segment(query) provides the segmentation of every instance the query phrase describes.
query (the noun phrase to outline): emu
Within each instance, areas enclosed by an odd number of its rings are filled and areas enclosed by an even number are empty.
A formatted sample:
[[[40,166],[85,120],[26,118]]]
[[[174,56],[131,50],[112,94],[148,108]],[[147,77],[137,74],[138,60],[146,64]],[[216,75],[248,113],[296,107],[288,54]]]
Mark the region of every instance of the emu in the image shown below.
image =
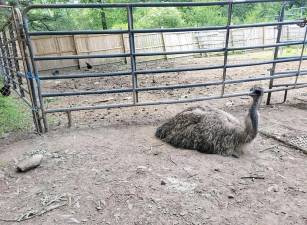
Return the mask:
[[[87,62],[85,62],[87,67],[88,70],[89,68],[89,70],[93,68],[91,64]]]
[[[240,157],[243,153],[243,147],[250,142],[256,137],[258,130],[258,119],[259,115],[258,110],[263,94],[263,89],[259,87],[255,87],[250,90],[250,95],[253,100],[244,123],[243,123],[227,112],[217,109],[209,107],[204,108],[199,106],[195,107],[191,107],[178,114],[161,126],[157,128],[155,135],[162,140],[176,147],[181,148],[198,150],[200,152],[211,154],[218,154],[226,156]]]
[[[59,70],[56,70],[51,73],[53,74],[51,75],[56,76],[60,74]]]

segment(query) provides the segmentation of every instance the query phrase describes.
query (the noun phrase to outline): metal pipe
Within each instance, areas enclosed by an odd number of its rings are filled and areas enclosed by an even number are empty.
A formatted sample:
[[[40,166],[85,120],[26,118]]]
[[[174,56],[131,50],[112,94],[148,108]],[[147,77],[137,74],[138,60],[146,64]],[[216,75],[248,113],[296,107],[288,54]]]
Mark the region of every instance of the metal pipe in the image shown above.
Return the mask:
[[[227,84],[232,84],[248,82],[256,81],[267,80],[271,79],[271,76],[266,76],[262,77],[258,77],[234,80],[216,81],[204,83],[191,84],[181,85],[158,86],[150,87],[146,87],[136,88],[137,91],[142,92],[148,91],[165,90],[175,89],[190,88],[203,87],[216,85],[220,85],[224,83]],[[63,97],[67,96],[86,95],[104,94],[121,93],[133,92],[133,88],[126,88],[124,89],[110,89],[106,90],[88,91],[71,92],[53,93],[42,93],[43,98],[44,97]],[[274,79],[284,78],[288,77],[292,77],[296,74],[290,73],[289,74],[285,74],[277,75],[274,76]],[[301,75],[307,75],[307,71],[301,73]]]
[[[29,6],[25,8],[24,13],[26,13],[31,10],[34,9],[49,9],[70,8],[102,8],[100,7],[107,8],[125,8],[130,6],[133,7],[171,7],[200,6],[221,6],[226,5],[230,2],[226,1],[222,1],[218,2],[174,2],[152,3],[101,3],[79,4],[34,4]],[[271,0],[237,0],[232,2],[234,3],[232,4],[238,4],[259,3],[269,3],[273,1]],[[276,2],[282,2],[285,0],[273,0]]]
[[[28,19],[26,15],[25,15],[22,17],[23,21],[23,25],[25,34],[26,44],[28,48],[29,56],[32,67],[34,74],[33,74],[35,78],[36,84],[37,94],[38,98],[39,106],[38,110],[41,110],[41,117],[39,116],[38,120],[42,119],[43,120],[44,128],[44,132],[47,132],[48,130],[48,125],[46,117],[44,110],[43,99],[41,93],[41,88],[39,80],[38,71],[35,62],[33,58],[34,54],[33,53],[33,48],[32,43],[28,34]],[[34,92],[34,93],[36,97],[36,92]],[[34,80],[32,79],[31,79],[32,81]]]
[[[228,48],[230,35],[230,31],[229,27],[231,24],[232,12],[233,4],[232,6],[232,1],[229,1],[228,8],[228,13],[227,24],[226,35],[225,40],[226,38],[225,45],[224,57],[223,66],[222,84],[221,96],[225,95],[224,94],[225,86],[225,82],[227,71],[227,66],[226,68],[228,61]]]
[[[305,48],[305,44],[303,44],[302,47],[300,57],[300,59],[297,72],[294,84],[294,86],[296,86],[298,79],[299,75],[300,77],[301,71],[301,67],[303,59]],[[304,39],[304,43],[306,42],[307,34],[307,25],[305,28]]]
[[[13,17],[14,17],[15,25],[18,32],[17,33],[20,50],[23,60],[24,58],[23,63],[24,69],[26,73],[32,73],[32,70],[29,59],[26,46],[26,40],[24,31],[23,26],[24,28],[22,17],[22,15],[19,9],[15,7]],[[36,94],[35,92],[33,79],[28,79],[28,77],[24,76],[26,79],[26,81],[28,88],[31,101],[31,109],[34,124],[37,132],[40,133],[42,132],[42,126],[41,122],[39,118],[39,114],[37,108]],[[19,73],[23,74],[20,72],[17,72],[17,77]]]
[[[131,31],[134,29],[133,22],[133,9],[130,5],[128,8],[127,6],[128,29],[129,33],[129,44],[130,54],[131,72],[132,81],[133,95],[133,102],[134,104],[138,102],[138,95],[136,91],[137,85],[137,76],[135,70],[136,72],[136,59],[134,53],[135,55],[135,44],[134,35]]]
[[[162,73],[177,72],[196,71],[204,70],[221,69],[225,67],[222,65],[218,65],[216,66],[199,67],[195,67],[189,68],[191,67],[177,68],[170,69],[150,70],[139,70],[134,73],[138,74],[145,74]],[[270,64],[275,62],[276,63],[291,62],[300,60],[300,57],[293,57],[293,58],[286,59],[288,58],[283,59],[279,59],[273,60],[263,61],[251,63],[234,64],[226,65],[226,68],[247,67],[250,66],[254,66]],[[302,60],[307,60],[307,56],[306,56],[302,58],[304,59]]]
[[[35,61],[41,61],[56,60],[60,60],[77,59],[83,59],[100,58],[112,58],[123,57],[127,57],[131,55],[127,53],[120,53],[118,54],[107,54],[101,55],[103,54],[91,55],[74,55],[56,56],[39,56],[33,57]]]
[[[120,72],[102,73],[89,73],[73,74],[57,76],[41,76],[40,79],[41,81],[46,80],[57,80],[66,79],[83,78],[87,78],[104,77],[120,76],[124,76],[131,75],[131,72],[127,71],[122,71],[124,72]]]
[[[272,48],[278,46],[278,47],[285,46],[290,46],[295,45],[306,44],[307,42],[297,41],[298,42],[281,43],[277,44],[265,45],[250,46],[242,47],[232,47],[224,48],[202,49],[197,50],[179,51],[160,52],[138,53],[134,53],[133,55],[137,57],[142,56],[142,57],[147,56],[168,55],[185,54],[206,53],[230,51],[236,51],[254,49]],[[125,57],[129,57],[131,53],[121,53],[117,54],[107,54],[101,55],[103,54],[91,55],[76,55],[54,56],[38,56],[34,57],[34,61],[61,60],[80,59],[99,58],[106,58]],[[16,59],[16,57],[12,57],[10,58]]]
[[[274,61],[272,67],[270,71],[272,76],[274,75],[276,67],[276,63],[275,60],[277,59],[279,50],[279,46],[276,46],[274,52]],[[285,12],[286,3],[283,3],[280,14],[278,20],[278,22],[282,22],[284,20],[284,16]],[[278,28],[278,31],[276,39],[276,43],[280,43],[281,39],[282,29],[282,25],[278,25],[277,30]],[[270,104],[271,94],[272,93],[268,93],[267,100],[266,104],[268,105]],[[274,79],[272,78],[269,83],[269,89],[271,89],[273,85]]]
[[[136,53],[135,56],[150,56],[167,55],[186,54],[205,53],[222,52],[226,50],[225,48],[214,48],[210,49],[203,49],[195,50],[181,51],[177,51],[157,52],[150,52],[148,53],[144,52]],[[247,46],[243,47],[228,47],[227,50],[230,51],[234,51],[251,50],[255,49],[272,48],[278,46],[288,46],[304,44],[305,43],[301,41],[297,41],[295,42],[281,43],[277,44],[263,45]],[[305,44],[307,43],[306,41]]]
[[[176,100],[161,101],[153,102],[147,102],[132,104],[134,103],[126,104],[112,104],[108,105],[88,106],[78,107],[66,108],[50,109],[45,111],[45,113],[56,113],[70,111],[76,111],[87,110],[100,109],[121,108],[128,107],[143,106],[156,105],[165,104],[184,103],[201,101],[232,97],[245,96],[250,94],[250,92],[241,92],[239,93],[223,95],[225,96],[221,97],[220,95],[216,96],[213,96],[205,97],[188,99]],[[276,92],[281,91],[295,89],[303,88],[307,87],[307,83],[303,85],[299,85],[294,88],[295,87],[280,88],[270,89],[264,90],[264,93]]]
[[[59,97],[68,96],[85,95],[89,95],[102,94],[119,93],[123,93],[132,92],[135,90],[132,88],[126,88],[124,89],[112,89],[108,90],[90,91],[84,91],[72,92],[54,93],[42,93],[42,97]]]
[[[32,32],[28,32],[29,36],[37,36],[58,35],[73,35],[94,34],[122,34],[129,33],[129,31],[127,30],[99,30],[95,31],[89,30],[83,30],[79,31],[46,31]],[[174,32],[195,31],[200,31],[219,30],[223,30],[227,29],[227,26],[213,26],[211,27],[200,27],[178,28],[166,28],[160,29],[162,28],[156,29],[136,29],[130,31],[133,33],[151,33],[170,32]],[[270,26],[298,24],[304,22],[303,20],[298,20],[296,21],[275,22],[269,23],[247,24],[237,25],[233,25],[229,26],[229,29],[238,29],[242,28],[261,27]]]

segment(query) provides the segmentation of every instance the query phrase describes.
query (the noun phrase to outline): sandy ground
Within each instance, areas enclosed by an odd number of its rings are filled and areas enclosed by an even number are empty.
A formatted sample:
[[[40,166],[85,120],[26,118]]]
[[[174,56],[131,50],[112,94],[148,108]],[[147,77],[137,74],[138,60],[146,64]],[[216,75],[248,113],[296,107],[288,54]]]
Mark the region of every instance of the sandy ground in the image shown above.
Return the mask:
[[[96,128],[65,129],[53,131],[42,136],[32,136],[27,139],[13,142],[8,141],[0,147],[0,219],[22,220],[19,224],[164,224],[261,224],[266,225],[307,224],[307,180],[306,155],[299,151],[273,139],[260,134],[248,148],[245,154],[239,159],[214,155],[203,154],[190,150],[176,149],[156,139],[154,133],[156,126],[169,117],[181,108],[177,105],[160,107],[168,109],[162,119],[157,117],[154,122],[155,114],[149,120],[145,111],[139,110],[138,117],[143,117],[144,124],[130,122],[118,126],[115,121],[107,126],[96,124]],[[306,135],[307,127],[306,97],[303,92],[296,103],[268,106],[262,106],[260,112],[262,116],[261,131],[283,138]],[[45,156],[40,167],[26,173],[16,173],[14,167],[16,160],[39,152]],[[242,117],[245,113],[247,105],[223,107],[237,116]],[[3,220],[0,224],[17,224]],[[119,115],[119,120],[125,120],[124,116]],[[199,103],[204,106],[210,102]],[[28,216],[29,220],[23,220]],[[256,178],[245,178],[251,176]]]
[[[38,224],[42,225],[90,224],[130,224],[134,225],[159,224],[217,224],[274,225],[307,224],[307,166],[306,155],[297,149],[307,149],[307,98],[306,89],[290,91],[288,101],[284,104],[262,105],[260,110],[261,118],[260,127],[262,131],[240,159],[222,156],[202,154],[197,151],[176,149],[153,137],[156,127],[168,118],[181,111],[188,106],[197,105],[218,107],[243,119],[250,101],[249,97],[241,97],[193,103],[78,112],[73,112],[73,127],[68,130],[66,116],[59,113],[50,118],[51,132],[40,136],[34,134],[6,136],[0,140],[0,224]],[[65,91],[69,88],[83,90],[106,87],[107,83],[112,88],[117,81],[96,79],[90,80],[54,83],[44,83],[45,91]],[[208,77],[198,72],[184,75],[176,73],[175,78],[164,74],[153,83],[151,75],[147,77],[142,85],[155,85],[162,82],[171,83],[199,82],[210,80],[221,75],[213,73]],[[144,98],[153,100],[192,95],[208,95],[221,90],[217,89],[187,90],[146,94]],[[42,164],[37,168],[25,173],[16,173],[15,168],[16,161],[37,153],[45,155]],[[93,104],[105,97],[95,96],[86,99],[77,96],[68,100],[52,99],[47,107],[61,107],[73,104]],[[239,70],[230,75],[229,80],[260,73],[268,68],[262,67],[257,70],[251,67],[251,72]],[[229,91],[248,90],[252,84],[230,86]],[[273,103],[281,102],[284,93],[273,93]],[[107,104],[122,99],[112,95],[113,99],[103,102]],[[126,86],[127,82],[123,81],[117,85]],[[283,68],[290,69],[291,65],[285,64]]]

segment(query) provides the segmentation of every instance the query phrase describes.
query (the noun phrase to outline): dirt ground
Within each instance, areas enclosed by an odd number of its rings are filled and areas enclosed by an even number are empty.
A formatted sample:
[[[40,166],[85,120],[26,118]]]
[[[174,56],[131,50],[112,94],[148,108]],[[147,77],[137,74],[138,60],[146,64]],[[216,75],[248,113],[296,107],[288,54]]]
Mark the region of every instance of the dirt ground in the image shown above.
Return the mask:
[[[64,129],[53,131],[42,136],[30,136],[25,140],[7,141],[3,140],[0,149],[0,224],[17,224],[3,220],[22,220],[19,224],[230,224],[261,224],[265,225],[296,224],[307,224],[307,180],[306,155],[294,148],[261,134],[255,140],[248,148],[245,154],[239,159],[214,155],[203,154],[190,150],[176,149],[156,139],[154,133],[156,126],[175,112],[180,111],[185,105],[161,106],[158,111],[166,109],[164,116],[147,118],[146,111],[135,109],[140,120],[142,116],[144,123],[133,124],[133,120],[119,125],[111,122],[107,126],[96,124],[95,128]],[[300,95],[293,96],[291,103],[262,107],[260,111],[262,118],[260,131],[286,140],[290,137],[306,138],[307,120],[306,89],[302,89]],[[17,160],[36,153],[44,154],[44,159],[40,167],[26,173],[16,173],[14,167]],[[238,106],[224,104],[225,100],[211,101],[239,117],[244,116],[247,106],[243,104]],[[124,113],[118,116],[120,120],[125,120]],[[196,104],[205,105],[212,102],[202,102]]]
[[[131,224],[135,225],[158,224],[219,224],[274,225],[307,224],[307,160],[307,156],[298,148],[307,150],[307,88],[290,91],[286,104],[265,105],[266,94],[261,109],[260,133],[241,158],[236,158],[204,154],[190,150],[176,149],[153,137],[156,127],[168,118],[181,111],[188,106],[197,105],[218,107],[243,119],[250,101],[249,96],[192,103],[78,112],[73,113],[73,127],[69,129],[63,128],[67,123],[65,115],[57,116],[50,132],[41,136],[30,134],[17,137],[13,135],[0,139],[0,224],[58,224]],[[40,167],[25,173],[16,173],[15,168],[16,161],[37,153],[43,154],[44,158]],[[58,83],[53,86],[47,83],[45,88],[60,90],[69,84]],[[283,93],[273,93],[274,103],[282,101]],[[57,101],[49,102],[58,107],[74,103]],[[232,86],[232,91],[250,88],[250,83],[243,86]],[[191,75],[195,82],[201,80],[199,72]],[[90,87],[90,81],[81,83],[80,89]],[[246,71],[241,73],[238,69],[235,78],[246,75]],[[79,101],[85,104],[89,100],[75,98],[74,102]],[[184,92],[173,92],[178,96],[188,94],[188,90]],[[162,92],[162,97],[173,96],[166,92]],[[98,101],[102,96],[98,96],[91,101]],[[149,82],[153,77],[148,77],[144,82]],[[197,90],[189,90],[194,96]],[[149,99],[154,94],[145,96]],[[212,93],[206,89],[204,93]]]

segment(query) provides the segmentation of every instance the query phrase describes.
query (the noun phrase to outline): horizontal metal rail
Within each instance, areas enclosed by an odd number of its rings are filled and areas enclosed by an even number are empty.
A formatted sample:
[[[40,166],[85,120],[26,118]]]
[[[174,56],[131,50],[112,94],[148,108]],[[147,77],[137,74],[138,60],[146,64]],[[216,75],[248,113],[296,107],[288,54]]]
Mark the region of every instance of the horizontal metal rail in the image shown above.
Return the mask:
[[[132,75],[130,71],[122,71],[124,72],[120,72],[104,73],[86,73],[76,74],[64,75],[58,76],[60,75],[52,76],[40,76],[40,80],[52,80],[69,79],[86,78],[104,77],[122,76]]]
[[[143,106],[156,105],[165,104],[184,103],[195,102],[200,101],[217,99],[224,98],[236,97],[249,95],[252,93],[248,92],[239,92],[241,93],[230,94],[226,94],[222,96],[218,95],[219,96],[211,96],[205,97],[195,98],[176,100],[169,100],[163,101],[149,102],[124,104],[118,104],[102,105],[90,106],[76,107],[66,108],[50,109],[45,111],[45,113],[56,113],[63,112],[78,111],[85,110],[102,109],[121,108],[130,107]],[[278,88],[272,89],[268,89],[264,90],[264,93],[269,93],[288,90],[295,89],[303,88],[307,87],[307,83],[303,85],[297,85],[296,87]]]
[[[273,87],[279,87],[288,86],[303,85],[307,84],[306,82],[300,82],[299,84],[299,82],[295,84],[291,83],[279,84],[273,84]]]
[[[134,90],[131,88],[127,88],[125,89],[113,89],[107,90],[91,91],[77,92],[73,92],[55,93],[42,93],[42,97],[55,97],[68,96],[85,95],[103,94],[118,93],[125,93],[130,92],[130,93]]]
[[[124,72],[102,73],[94,73],[74,74],[70,75],[54,76],[42,76],[38,79],[43,80],[50,80],[65,79],[84,78],[105,77],[131,75],[131,72],[126,71],[128,72]],[[194,67],[176,68],[171,69],[149,70],[136,70],[135,72],[136,74],[140,74],[147,75],[145,74],[166,73],[176,72],[197,71],[208,70],[221,69],[225,66],[221,65],[215,65],[217,66],[198,67]],[[252,63],[238,64],[234,64],[226,65],[226,69],[227,68],[246,67],[251,66],[270,64],[274,62],[277,63],[289,62],[298,61],[300,60],[300,57],[292,57],[288,58],[274,60],[264,61]],[[307,60],[307,56],[306,55],[303,59],[303,60]]]
[[[216,85],[220,85],[224,83],[227,84],[232,84],[257,81],[266,80],[272,79],[271,78],[271,76],[260,77],[256,77],[244,79],[230,80],[225,80],[225,82],[221,81],[217,81],[204,83],[191,84],[181,85],[157,86],[151,87],[142,87],[136,88],[136,90],[142,92],[151,91],[176,89],[191,88],[204,87]],[[77,91],[72,92],[52,93],[42,93],[43,98],[44,97],[62,97],[67,96],[88,95],[102,94],[121,93],[130,93],[134,90],[131,88],[127,88],[123,89],[113,89],[105,90],[87,91],[75,92]],[[290,74],[275,75],[273,79],[277,79],[289,77],[293,77],[293,73],[288,73]],[[307,71],[303,71],[302,70],[301,75],[307,75]]]
[[[69,31],[46,31],[32,32],[28,32],[29,36],[35,36],[58,35],[69,35],[102,34],[125,34],[130,32],[133,33],[159,33],[176,32],[199,31],[224,30],[226,30],[227,26],[212,26],[208,27],[200,27],[178,28],[170,28],[148,29],[141,29],[121,30],[91,30]],[[302,23],[305,21],[303,20],[297,20],[295,21],[274,22],[268,23],[247,24],[235,25],[231,25],[230,24],[229,29],[237,29],[257,27],[273,26],[284,25],[290,25]]]
[[[197,50],[179,51],[157,52],[151,52],[147,53],[143,52],[139,53],[135,53],[132,55],[139,57],[149,56],[168,55],[186,54],[207,53],[222,52],[226,50],[231,51],[239,51],[257,49],[269,48],[287,46],[306,44],[307,42],[299,41],[291,41],[293,42],[288,42],[266,45],[249,46],[243,47],[232,47],[224,48],[202,49]],[[38,56],[34,57],[34,60],[38,61],[49,60],[62,60],[81,59],[102,58],[110,58],[125,57],[129,57],[131,53],[119,53],[117,54],[108,54],[86,55],[76,55],[54,56]]]
[[[130,6],[135,7],[185,7],[208,6],[221,6],[228,5],[230,1],[220,1],[218,2],[174,2],[152,3],[108,3],[101,3],[79,4],[36,4],[28,6],[24,11],[24,13],[26,13],[31,10],[34,9],[55,9],[64,8],[69,9],[92,8],[125,8]],[[273,1],[271,0],[237,0],[232,3],[233,4],[238,4],[259,3],[270,3]],[[284,0],[273,0],[276,2],[284,2]]]
[[[179,68],[166,69],[154,70],[138,70],[137,69],[136,74],[144,74],[142,75],[148,74],[161,73],[180,72],[195,71],[206,70],[221,69],[225,67],[222,65],[215,65],[217,66],[199,67],[195,67],[189,68],[191,67]],[[251,63],[231,64],[226,65],[225,64],[226,68],[230,68],[245,67],[262,65],[271,64],[275,62],[276,63],[281,63],[288,62],[299,61],[300,59],[300,57],[291,57],[288,59],[280,59],[264,61],[257,62]],[[302,58],[304,59],[302,60],[307,60],[307,56],[306,56]]]
[[[60,60],[77,59],[83,59],[100,58],[111,58],[124,57],[128,57],[131,55],[128,53],[120,53],[116,54],[110,54],[104,55],[100,54],[92,55],[74,55],[56,56],[39,56],[33,57],[35,61],[50,60]]]

